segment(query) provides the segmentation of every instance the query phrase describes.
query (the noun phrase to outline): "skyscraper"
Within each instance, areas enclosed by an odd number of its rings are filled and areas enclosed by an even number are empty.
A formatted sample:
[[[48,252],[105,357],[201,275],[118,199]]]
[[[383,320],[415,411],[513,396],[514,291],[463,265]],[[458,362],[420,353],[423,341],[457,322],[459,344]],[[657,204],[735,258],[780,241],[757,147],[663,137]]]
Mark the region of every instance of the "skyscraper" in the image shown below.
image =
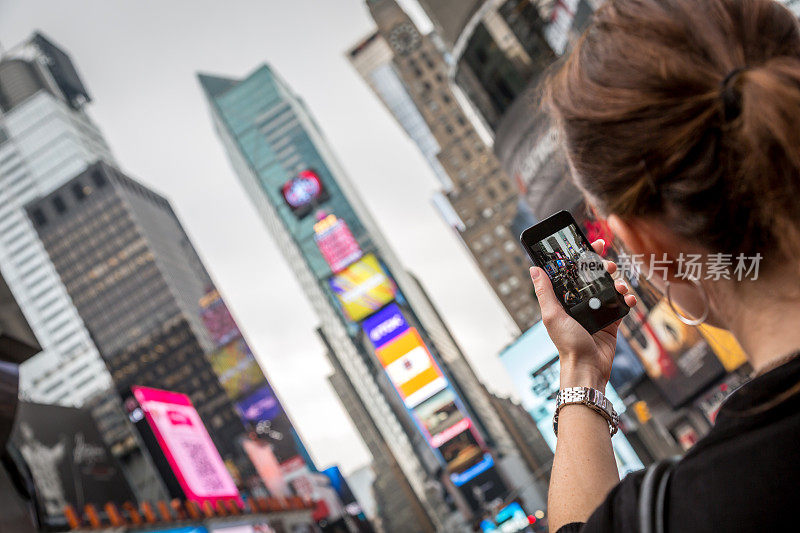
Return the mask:
[[[375,423],[369,415],[366,407],[356,391],[350,379],[331,349],[327,347],[326,355],[334,370],[328,379],[373,458],[371,465],[375,478],[372,484],[372,490],[376,503],[376,525],[379,530],[386,533],[403,531],[432,532],[434,528],[423,507],[407,480]],[[327,340],[319,330],[321,338],[327,346]]]
[[[442,185],[441,193],[433,200],[445,220],[450,224],[472,255],[484,276],[520,330],[524,331],[539,319],[538,305],[528,279],[529,262],[518,244],[518,227],[533,222],[520,199],[516,188],[475,126],[464,113],[448,79],[448,65],[440,43],[437,47],[436,35],[421,35],[413,22],[394,0],[369,0],[367,4],[378,27],[377,31],[349,51],[348,58],[359,73],[421,150]]]
[[[214,124],[239,179],[279,245],[321,321],[321,328],[341,366],[436,529],[457,527],[462,518],[481,514],[486,503],[507,496],[516,486],[509,481],[508,468],[519,471],[519,455],[505,427],[499,421],[485,388],[478,380],[436,312],[398,260],[345,175],[304,103],[273,70],[264,64],[242,80],[200,74],[200,82],[209,101]]]
[[[200,415],[220,453],[234,475],[241,474],[240,487],[259,483],[241,445],[241,438],[250,428],[271,444],[273,452],[280,462],[298,458],[301,464],[310,461],[287,416],[166,199],[105,163],[97,163],[45,196],[30,203],[26,208],[43,244],[110,371],[115,386],[127,407],[133,386],[153,387],[187,394]]]
[[[80,405],[88,398],[111,385],[110,377],[82,321],[24,211],[27,202],[56,188],[97,160],[113,162],[113,158],[99,130],[86,113],[86,105],[91,99],[68,55],[41,34],[35,33],[32,38],[4,53],[0,61],[0,269],[43,348],[43,352],[21,365],[21,395],[34,402]]]

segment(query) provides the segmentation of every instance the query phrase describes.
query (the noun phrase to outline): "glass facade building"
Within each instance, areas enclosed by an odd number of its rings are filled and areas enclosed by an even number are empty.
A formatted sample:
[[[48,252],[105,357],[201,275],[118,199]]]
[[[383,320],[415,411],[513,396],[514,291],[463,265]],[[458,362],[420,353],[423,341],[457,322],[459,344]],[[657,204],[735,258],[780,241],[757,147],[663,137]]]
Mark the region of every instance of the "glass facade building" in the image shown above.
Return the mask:
[[[86,399],[110,386],[111,381],[96,348],[24,210],[25,203],[56,188],[97,160],[113,162],[113,157],[99,130],[85,111],[89,96],[68,56],[40,34],[35,34],[30,40],[4,53],[0,59],[0,269],[43,348],[41,353],[25,362],[20,369],[21,397],[46,404],[82,405]]]
[[[475,513],[470,475],[488,471],[493,478],[490,484],[507,491],[510,487],[502,471],[507,461],[519,456],[504,426],[500,423],[486,392],[420,287],[404,269],[347,178],[304,103],[270,67],[263,65],[241,80],[201,74],[199,79],[208,99],[214,124],[238,177],[280,247],[321,321],[320,327],[330,347],[436,529],[456,528]],[[478,454],[462,469],[449,460],[442,441],[450,438],[427,433],[416,407],[444,389],[455,395],[462,427],[470,426],[461,436],[480,441],[487,457]],[[326,245],[334,223],[338,237],[331,246]],[[350,254],[345,262],[332,260],[332,256],[342,258],[345,251]]]

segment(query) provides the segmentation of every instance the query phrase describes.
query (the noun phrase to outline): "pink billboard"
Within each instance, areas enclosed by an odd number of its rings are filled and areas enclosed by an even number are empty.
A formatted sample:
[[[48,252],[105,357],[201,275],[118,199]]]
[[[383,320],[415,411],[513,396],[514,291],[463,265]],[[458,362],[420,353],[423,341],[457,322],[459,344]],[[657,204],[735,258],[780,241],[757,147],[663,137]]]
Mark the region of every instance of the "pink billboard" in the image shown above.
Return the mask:
[[[209,500],[212,504],[220,500],[235,500],[243,504],[235,484],[196,410],[187,395],[178,393],[143,387],[133,386],[132,390],[157,440],[187,499],[202,503]]]
[[[343,219],[339,219],[332,213],[317,221],[314,227],[314,239],[322,255],[334,273],[338,273],[363,256],[362,251],[356,239]]]

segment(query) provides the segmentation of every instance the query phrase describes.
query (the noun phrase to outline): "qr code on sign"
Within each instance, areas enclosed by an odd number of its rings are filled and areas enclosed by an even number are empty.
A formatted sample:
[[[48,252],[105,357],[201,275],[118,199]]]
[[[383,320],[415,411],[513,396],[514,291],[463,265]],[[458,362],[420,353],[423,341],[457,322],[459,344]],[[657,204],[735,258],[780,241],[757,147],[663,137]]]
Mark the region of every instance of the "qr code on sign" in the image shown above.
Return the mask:
[[[221,479],[206,449],[201,442],[189,441],[182,441],[181,445],[184,450],[192,460],[197,474],[203,484],[204,491],[208,493],[220,491],[225,488]]]

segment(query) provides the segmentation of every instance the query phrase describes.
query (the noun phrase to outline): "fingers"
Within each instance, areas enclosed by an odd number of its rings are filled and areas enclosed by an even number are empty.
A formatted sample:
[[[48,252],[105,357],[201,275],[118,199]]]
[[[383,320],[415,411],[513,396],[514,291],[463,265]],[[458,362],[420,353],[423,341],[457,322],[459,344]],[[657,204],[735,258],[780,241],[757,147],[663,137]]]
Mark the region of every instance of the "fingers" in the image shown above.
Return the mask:
[[[538,267],[531,267],[530,272],[534,285],[536,294],[541,310],[542,319],[546,327],[561,315],[565,313],[553,290],[551,282],[545,271]]]
[[[629,307],[635,306],[637,302],[636,296],[634,294],[630,293],[630,289],[625,281],[621,279],[617,279],[615,282],[615,288],[619,294],[623,295],[626,303]]]
[[[637,299],[635,295],[629,293],[630,289],[625,281],[621,279],[617,279],[615,282],[615,288],[620,294],[624,296],[624,300],[626,304],[630,307],[634,307],[637,303]]]
[[[605,241],[602,239],[598,239],[591,243],[592,247],[597,254],[602,255],[604,251],[605,247]]]

